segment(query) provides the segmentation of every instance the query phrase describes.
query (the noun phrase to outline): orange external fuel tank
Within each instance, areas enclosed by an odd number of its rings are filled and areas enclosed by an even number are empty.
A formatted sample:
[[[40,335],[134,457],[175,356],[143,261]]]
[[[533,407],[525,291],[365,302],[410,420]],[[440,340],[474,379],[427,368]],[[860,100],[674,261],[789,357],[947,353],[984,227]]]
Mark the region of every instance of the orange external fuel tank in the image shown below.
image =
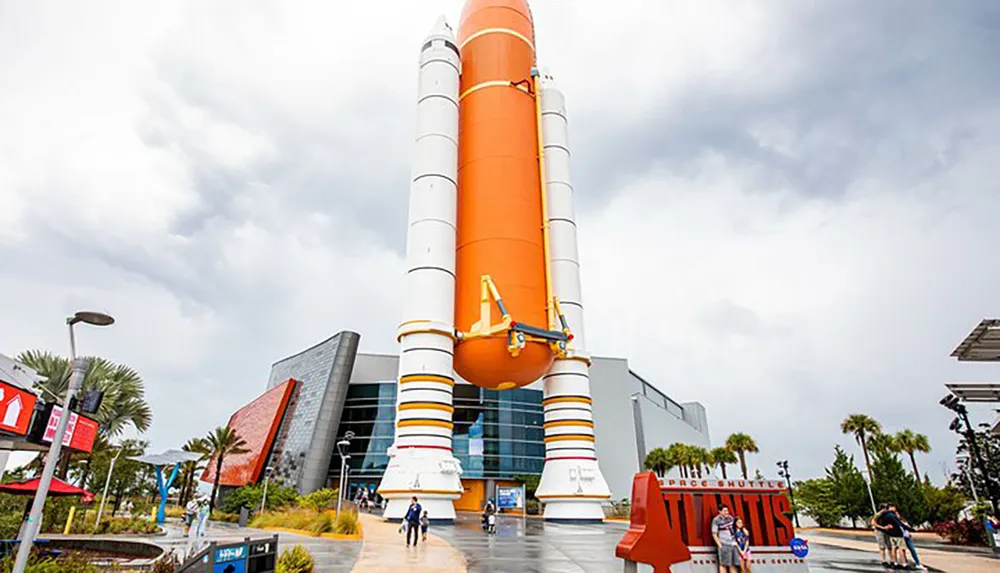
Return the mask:
[[[481,277],[490,275],[513,321],[541,328],[548,328],[546,275],[536,109],[531,73],[535,60],[533,21],[526,0],[468,0],[464,6],[458,31],[462,68],[459,95],[458,199],[456,256],[455,327],[466,333],[480,320]],[[516,358],[508,351],[507,331],[488,336],[459,341],[455,349],[454,369],[462,378],[481,387],[503,389],[527,385],[547,374],[554,357],[546,342],[529,340]],[[495,304],[491,304],[491,324],[501,323],[503,317]]]

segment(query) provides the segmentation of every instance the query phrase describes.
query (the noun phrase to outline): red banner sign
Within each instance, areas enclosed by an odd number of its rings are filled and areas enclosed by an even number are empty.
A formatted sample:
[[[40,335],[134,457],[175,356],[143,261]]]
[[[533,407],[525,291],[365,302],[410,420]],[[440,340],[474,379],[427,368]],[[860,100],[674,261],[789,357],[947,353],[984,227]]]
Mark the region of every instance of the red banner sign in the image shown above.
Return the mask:
[[[37,399],[34,394],[8,383],[0,381],[0,432],[7,432],[22,436],[27,434],[32,415]]]
[[[95,420],[80,415],[71,411],[70,416],[62,442],[62,446],[88,453],[92,451],[99,425]],[[51,443],[54,439],[58,423],[63,411],[60,406],[53,406],[42,440],[46,443]]]

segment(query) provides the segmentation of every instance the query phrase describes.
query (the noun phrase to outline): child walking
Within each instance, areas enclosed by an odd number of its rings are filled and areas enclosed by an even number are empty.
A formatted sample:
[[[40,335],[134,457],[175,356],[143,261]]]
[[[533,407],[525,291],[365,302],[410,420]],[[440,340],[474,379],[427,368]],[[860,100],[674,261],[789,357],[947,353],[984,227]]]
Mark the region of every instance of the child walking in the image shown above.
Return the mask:
[[[422,536],[422,539],[425,543],[427,540],[428,531],[430,522],[429,521],[428,513],[425,509],[420,519],[420,524]]]

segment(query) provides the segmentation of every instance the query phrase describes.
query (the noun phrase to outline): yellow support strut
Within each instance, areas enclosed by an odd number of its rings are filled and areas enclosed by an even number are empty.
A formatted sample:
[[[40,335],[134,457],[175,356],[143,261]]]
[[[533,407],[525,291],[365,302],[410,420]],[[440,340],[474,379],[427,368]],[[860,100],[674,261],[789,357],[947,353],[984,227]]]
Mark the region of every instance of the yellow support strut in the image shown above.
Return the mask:
[[[545,272],[546,290],[546,299],[547,329],[552,330],[563,330],[557,327],[555,312],[553,305],[554,295],[552,285],[552,278],[550,255],[550,231],[548,215],[546,175],[545,166],[544,141],[542,124],[541,84],[539,71],[532,69],[536,114],[537,138],[541,196],[541,207]]]

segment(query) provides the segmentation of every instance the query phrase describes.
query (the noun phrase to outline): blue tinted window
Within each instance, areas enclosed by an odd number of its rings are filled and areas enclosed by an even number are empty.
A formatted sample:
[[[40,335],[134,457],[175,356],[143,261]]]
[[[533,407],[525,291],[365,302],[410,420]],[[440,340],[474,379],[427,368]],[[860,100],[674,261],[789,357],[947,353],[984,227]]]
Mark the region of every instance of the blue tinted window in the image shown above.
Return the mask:
[[[518,474],[540,474],[544,462],[542,391],[530,389],[518,389],[500,392],[463,384],[454,387],[453,454],[462,463],[463,476],[471,478],[484,477],[508,477]],[[386,451],[392,443],[394,430],[396,385],[393,380],[379,383],[352,384],[349,388],[339,435],[349,430],[355,433],[351,448],[351,479],[380,478],[388,462]],[[331,462],[331,473],[339,477],[339,456]]]

